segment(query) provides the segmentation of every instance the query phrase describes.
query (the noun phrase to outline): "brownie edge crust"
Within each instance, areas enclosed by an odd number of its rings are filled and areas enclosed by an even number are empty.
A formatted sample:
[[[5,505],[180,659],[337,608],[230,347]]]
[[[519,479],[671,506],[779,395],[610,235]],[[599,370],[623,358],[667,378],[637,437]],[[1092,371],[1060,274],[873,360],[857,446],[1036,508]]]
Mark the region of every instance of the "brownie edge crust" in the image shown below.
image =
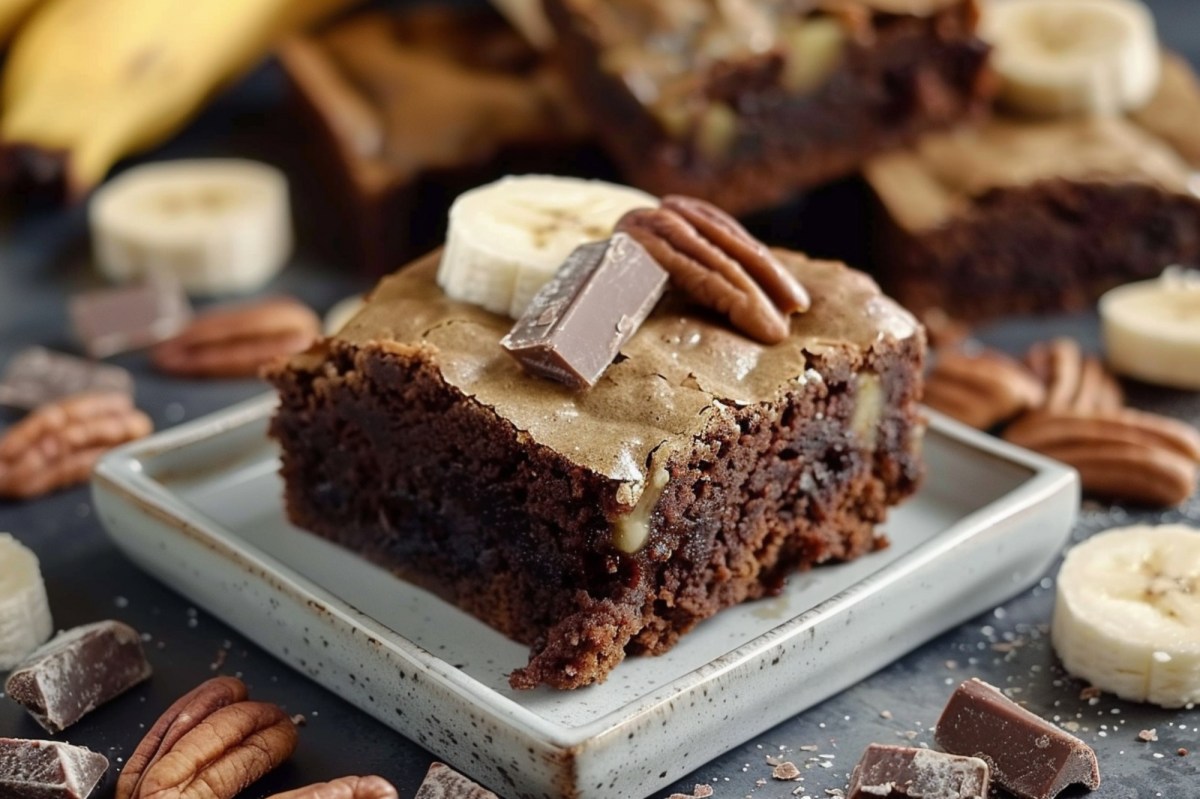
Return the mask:
[[[511,322],[434,295],[435,255],[387,279],[348,330],[273,371],[282,401],[270,432],[282,445],[287,508],[292,521],[422,586],[532,649],[529,663],[509,677],[515,688],[575,688],[602,681],[627,654],[661,654],[697,623],[727,606],[778,592],[790,574],[822,563],[857,558],[880,545],[874,530],[890,506],[912,493],[920,479],[920,421],[917,409],[925,341],[919,327],[864,276],[846,268],[789,255],[787,260],[818,297],[812,313],[794,322],[792,339],[772,349],[754,345],[684,306],[661,305],[596,388],[582,396],[517,371],[496,343]]]

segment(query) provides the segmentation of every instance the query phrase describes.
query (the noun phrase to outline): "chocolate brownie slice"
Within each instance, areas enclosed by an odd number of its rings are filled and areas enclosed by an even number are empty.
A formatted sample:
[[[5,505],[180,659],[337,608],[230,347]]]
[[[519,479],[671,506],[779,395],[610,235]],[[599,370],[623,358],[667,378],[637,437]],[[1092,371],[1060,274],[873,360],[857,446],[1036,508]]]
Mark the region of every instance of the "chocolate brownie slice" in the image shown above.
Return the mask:
[[[910,309],[921,312],[938,307],[957,319],[1084,308],[1116,284],[1158,276],[1171,263],[1195,263],[1200,257],[1200,202],[1193,171],[1200,166],[1200,88],[1186,63],[1172,57],[1164,63],[1164,81],[1152,102],[1129,117],[1036,120],[1002,114],[977,128],[927,136],[911,148],[879,157],[868,163],[864,175],[877,196],[885,218],[876,258],[888,289]]]
[[[916,134],[956,123],[985,107],[992,83],[986,68],[987,47],[974,35],[979,13],[974,0],[852,0],[813,3],[771,2],[716,3],[710,0],[546,0],[547,11],[558,36],[560,55],[576,93],[589,111],[598,135],[631,182],[658,194],[677,193],[703,197],[736,214],[769,208],[798,191],[854,172],[871,155],[909,142]]]
[[[880,544],[875,529],[890,506],[912,493],[921,475],[918,399],[925,344],[920,327],[866,276],[837,264],[780,253],[814,297],[812,310],[793,319],[791,337],[775,347],[756,344],[675,297],[664,300],[593,389],[580,393],[525,373],[498,345],[512,321],[447,298],[435,284],[437,253],[384,280],[365,309],[340,333],[274,371],[282,402],[271,431],[282,445],[288,511],[293,521],[444,597],[532,649],[529,664],[511,674],[513,686],[574,688],[601,681],[628,654],[662,654],[684,633],[722,608],[776,592],[794,571],[865,554]]]

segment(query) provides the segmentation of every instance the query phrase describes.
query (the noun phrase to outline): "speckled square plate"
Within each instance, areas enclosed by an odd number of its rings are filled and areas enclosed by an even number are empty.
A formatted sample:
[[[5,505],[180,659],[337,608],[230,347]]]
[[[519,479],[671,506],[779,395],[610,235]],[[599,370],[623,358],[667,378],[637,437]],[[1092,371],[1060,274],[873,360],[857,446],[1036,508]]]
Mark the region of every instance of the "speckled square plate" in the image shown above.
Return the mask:
[[[701,625],[665,656],[625,660],[604,685],[571,692],[513,692],[505,676],[526,660],[528,650],[425,592],[286,522],[276,447],[265,435],[275,399],[267,396],[141,441],[108,455],[95,470],[94,493],[100,514],[113,539],[136,563],[299,670],[506,797],[638,797],[675,781],[719,754],[853,684],[930,638],[1010,597],[1039,579],[1067,539],[1079,503],[1075,472],[934,415],[925,446],[929,474],[922,492],[893,513],[886,527],[892,546],[851,563],[820,568],[793,578],[780,596],[726,610]]]

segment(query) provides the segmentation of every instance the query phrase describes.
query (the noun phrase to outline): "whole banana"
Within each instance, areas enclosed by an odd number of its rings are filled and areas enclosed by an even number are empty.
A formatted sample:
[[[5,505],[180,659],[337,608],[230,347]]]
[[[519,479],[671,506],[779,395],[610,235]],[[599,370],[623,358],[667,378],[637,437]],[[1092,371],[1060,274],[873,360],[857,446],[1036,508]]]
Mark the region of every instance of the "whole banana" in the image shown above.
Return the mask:
[[[69,199],[84,197],[120,158],[158,144],[180,129],[216,90],[254,66],[281,34],[304,26],[352,4],[353,0],[60,0],[48,0],[18,33],[3,75],[2,94],[4,112],[0,119],[0,181],[7,186],[23,185]]]

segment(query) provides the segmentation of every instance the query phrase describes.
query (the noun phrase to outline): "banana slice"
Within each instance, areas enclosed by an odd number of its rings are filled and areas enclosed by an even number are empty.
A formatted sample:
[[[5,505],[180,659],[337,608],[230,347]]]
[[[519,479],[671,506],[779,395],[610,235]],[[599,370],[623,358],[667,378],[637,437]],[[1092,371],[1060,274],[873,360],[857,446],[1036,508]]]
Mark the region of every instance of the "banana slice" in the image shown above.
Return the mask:
[[[10,670],[49,638],[53,627],[44,585],[36,556],[8,533],[0,533],[0,672]]]
[[[214,159],[153,163],[131,169],[96,191],[89,210],[96,260],[102,272],[118,282],[166,272],[176,277],[190,294],[221,294],[250,292],[262,286],[283,267],[291,253],[292,237],[287,180],[276,168],[253,161],[230,159]]]
[[[1000,100],[1015,110],[1041,116],[1053,116],[1086,113],[1112,116],[1147,104],[1157,88],[1161,73],[1161,58],[1153,17],[1148,8],[1136,0],[994,0],[985,5],[980,32],[995,48],[992,62],[1001,80]]]
[[[1122,698],[1173,708],[1200,701],[1200,530],[1181,525],[1128,527],[1099,534],[1069,551],[1059,575],[1052,627],[1052,642],[1068,672]]]
[[[1200,272],[1169,269],[1160,279],[1129,284],[1111,290],[1102,297],[1099,304],[1107,360],[1114,371],[1149,383],[1183,389],[1200,390]]]
[[[438,283],[449,297],[481,306],[490,311],[517,319],[537,291],[550,279],[572,251],[580,244],[610,237],[617,221],[630,209],[657,206],[657,198],[635,189],[600,181],[563,177],[531,175],[510,176],[462,194],[450,208],[447,238],[438,273]]]

